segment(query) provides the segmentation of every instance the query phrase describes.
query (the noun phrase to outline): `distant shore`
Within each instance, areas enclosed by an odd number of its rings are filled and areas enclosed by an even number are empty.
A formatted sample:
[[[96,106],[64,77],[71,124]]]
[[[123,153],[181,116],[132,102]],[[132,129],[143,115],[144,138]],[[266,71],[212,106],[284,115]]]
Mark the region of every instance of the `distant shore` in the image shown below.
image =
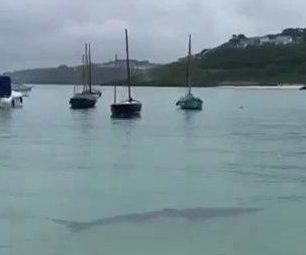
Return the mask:
[[[279,85],[275,83],[247,83],[243,82],[243,83],[238,82],[236,83],[225,83],[213,84],[197,85],[193,85],[194,88],[209,88],[213,87],[228,88],[246,88],[253,89],[268,88],[289,89],[298,89],[306,85],[304,84],[283,84]],[[176,87],[184,87],[187,85],[183,84],[161,84],[163,85],[155,84],[139,84],[135,83],[137,84],[133,84],[133,87],[163,87],[167,88]],[[82,86],[82,84],[60,83],[54,84],[56,83],[24,83],[27,84],[32,85],[61,86],[61,85],[66,86]],[[124,84],[114,84],[108,83],[106,84],[93,84],[94,87],[111,87],[116,86],[120,87],[127,86]]]

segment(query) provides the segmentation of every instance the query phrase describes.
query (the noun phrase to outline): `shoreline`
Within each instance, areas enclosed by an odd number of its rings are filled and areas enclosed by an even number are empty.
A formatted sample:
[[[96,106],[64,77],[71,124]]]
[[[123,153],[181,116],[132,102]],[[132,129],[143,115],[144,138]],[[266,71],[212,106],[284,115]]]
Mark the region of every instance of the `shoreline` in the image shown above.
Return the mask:
[[[273,84],[239,84],[235,85],[233,84],[229,85],[217,84],[215,85],[195,85],[192,87],[196,89],[199,88],[227,88],[231,89],[235,88],[256,89],[299,89],[306,85],[304,84],[285,84],[281,85]],[[131,86],[136,87],[140,87],[171,88],[183,88],[186,86],[184,85],[146,85],[134,84]],[[51,83],[23,83],[26,85],[31,85],[36,86],[34,85],[45,86],[83,86],[80,84],[75,84],[63,83],[59,84]],[[97,88],[98,87],[111,87],[116,86],[112,84],[93,84],[92,86]],[[127,85],[116,85],[118,87],[124,87]]]

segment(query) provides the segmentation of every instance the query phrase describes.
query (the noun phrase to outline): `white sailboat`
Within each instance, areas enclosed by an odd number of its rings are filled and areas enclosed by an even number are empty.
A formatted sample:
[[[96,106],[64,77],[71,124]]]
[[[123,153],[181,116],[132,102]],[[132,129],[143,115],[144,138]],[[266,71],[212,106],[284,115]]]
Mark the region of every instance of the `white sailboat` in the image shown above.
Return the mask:
[[[180,109],[185,110],[202,110],[202,106],[203,102],[200,98],[194,96],[191,92],[190,70],[191,56],[191,35],[189,35],[188,53],[187,66],[186,81],[188,88],[188,93],[177,101],[176,105],[180,107]]]

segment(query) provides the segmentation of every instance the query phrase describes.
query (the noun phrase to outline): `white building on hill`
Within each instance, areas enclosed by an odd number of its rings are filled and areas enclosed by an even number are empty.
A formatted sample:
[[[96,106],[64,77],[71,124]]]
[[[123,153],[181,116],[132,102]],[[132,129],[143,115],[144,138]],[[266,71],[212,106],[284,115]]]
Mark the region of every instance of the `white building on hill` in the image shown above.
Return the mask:
[[[277,35],[266,35],[268,36],[257,37],[253,37],[242,39],[238,42],[237,47],[240,48],[246,48],[252,46],[261,46],[269,44],[278,45],[286,45],[290,44],[294,42],[292,37],[291,36]]]

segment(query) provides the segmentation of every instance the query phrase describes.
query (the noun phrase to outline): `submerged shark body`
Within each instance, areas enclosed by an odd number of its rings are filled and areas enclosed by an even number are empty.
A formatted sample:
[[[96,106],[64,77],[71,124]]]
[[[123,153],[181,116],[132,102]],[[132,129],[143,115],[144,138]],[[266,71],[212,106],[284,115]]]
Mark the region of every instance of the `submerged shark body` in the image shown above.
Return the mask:
[[[259,208],[189,208],[180,210],[176,209],[165,209],[158,211],[154,211],[142,213],[134,213],[109,217],[92,221],[86,222],[76,222],[64,220],[56,219],[51,219],[53,222],[64,225],[72,232],[79,232],[90,228],[96,226],[101,226],[113,224],[124,223],[143,223],[151,221],[165,218],[178,219],[183,219],[193,221],[200,221],[212,218],[221,217],[228,217],[243,214],[255,212],[263,210]]]

